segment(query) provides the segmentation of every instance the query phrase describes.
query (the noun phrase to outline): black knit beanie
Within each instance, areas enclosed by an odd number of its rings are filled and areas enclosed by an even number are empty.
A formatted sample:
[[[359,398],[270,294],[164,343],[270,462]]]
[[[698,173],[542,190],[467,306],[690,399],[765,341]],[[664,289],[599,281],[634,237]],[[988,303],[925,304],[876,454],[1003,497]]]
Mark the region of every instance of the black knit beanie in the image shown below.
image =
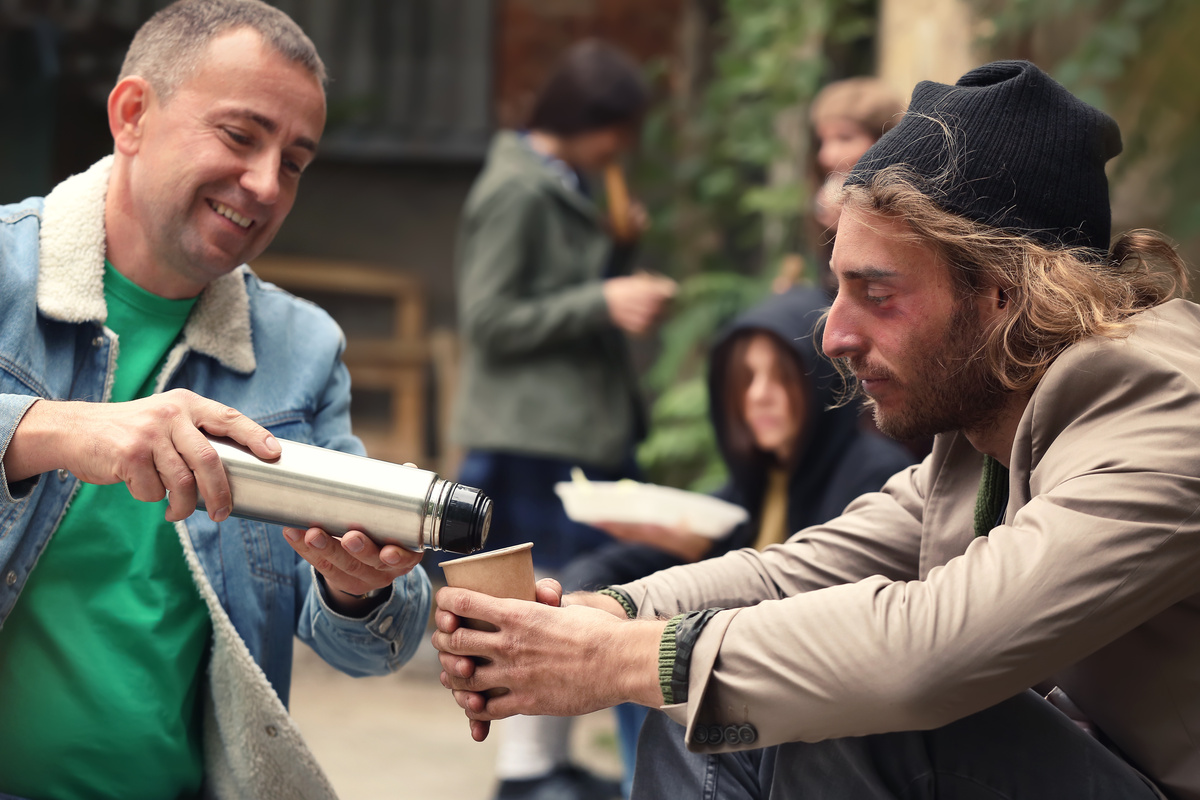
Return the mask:
[[[917,188],[945,210],[993,227],[1008,229],[1052,247],[1091,247],[1102,260],[1110,250],[1111,218],[1105,163],[1122,150],[1120,131],[1114,119],[1078,99],[1030,61],[1001,61],[982,66],[964,75],[954,87],[925,80],[917,85],[901,122],[868,150],[848,175],[845,185],[866,184],[881,169],[896,164],[906,164],[918,181]],[[953,136],[952,146],[938,122],[946,124]]]

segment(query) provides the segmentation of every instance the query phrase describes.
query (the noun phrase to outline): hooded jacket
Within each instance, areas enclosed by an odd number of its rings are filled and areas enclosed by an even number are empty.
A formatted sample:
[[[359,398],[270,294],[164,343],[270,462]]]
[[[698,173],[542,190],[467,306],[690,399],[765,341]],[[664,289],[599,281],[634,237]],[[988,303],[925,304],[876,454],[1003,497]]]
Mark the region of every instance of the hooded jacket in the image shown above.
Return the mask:
[[[895,442],[860,428],[858,403],[834,407],[842,383],[833,366],[819,351],[820,343],[813,330],[829,300],[820,290],[798,287],[774,296],[739,316],[719,334],[710,354],[709,377],[710,416],[730,478],[717,496],[746,508],[750,519],[714,543],[710,557],[755,544],[768,474],[765,460],[742,460],[730,445],[728,419],[739,411],[728,407],[726,387],[731,369],[730,356],[738,339],[757,332],[767,332],[787,348],[808,381],[808,408],[798,457],[788,484],[787,531],[792,532],[827,521],[841,514],[846,506],[862,494],[878,491],[891,476],[914,462],[908,451]],[[618,543],[584,557],[566,570],[561,580],[567,589],[588,589],[633,580],[682,563],[678,557],[647,545]]]
[[[739,411],[728,407],[726,390],[731,370],[730,353],[741,338],[764,331],[788,348],[806,378],[808,406],[795,468],[790,471],[787,521],[789,533],[836,518],[850,502],[864,493],[876,491],[894,474],[914,462],[903,446],[859,427],[859,403],[836,405],[843,382],[831,363],[820,351],[819,334],[814,330],[829,299],[819,290],[799,287],[773,297],[739,316],[722,332],[711,352],[709,374],[710,416],[721,452],[729,470],[729,482],[718,495],[749,510],[751,519],[718,542],[711,555],[753,545],[760,523],[759,516],[767,483],[766,460],[741,460],[729,441],[729,419]]]

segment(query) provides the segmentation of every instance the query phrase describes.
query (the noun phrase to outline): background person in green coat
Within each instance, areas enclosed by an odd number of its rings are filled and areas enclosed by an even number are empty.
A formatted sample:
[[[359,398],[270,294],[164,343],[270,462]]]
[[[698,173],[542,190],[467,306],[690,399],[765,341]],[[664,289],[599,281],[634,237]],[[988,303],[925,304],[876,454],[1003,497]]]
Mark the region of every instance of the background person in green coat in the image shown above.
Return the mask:
[[[481,489],[496,501],[488,547],[496,548],[532,540],[535,565],[544,573],[553,572],[575,557],[611,540],[597,529],[569,521],[552,489],[577,465],[593,480],[613,480],[634,475],[633,450],[644,431],[644,419],[625,335],[647,333],[661,317],[676,287],[670,279],[631,273],[633,244],[645,225],[645,210],[631,203],[621,226],[631,233],[618,242],[593,200],[587,176],[601,172],[635,144],[649,95],[637,64],[615,48],[597,41],[585,41],[570,49],[540,92],[524,132],[502,131],[494,139],[485,168],[469,195],[461,222],[456,259],[459,319],[464,345],[463,375],[453,422],[454,439],[469,449],[458,480]],[[568,764],[566,737],[543,721],[523,718],[509,724],[498,757],[499,797],[606,797],[597,781]],[[532,746],[544,740],[552,747]]]

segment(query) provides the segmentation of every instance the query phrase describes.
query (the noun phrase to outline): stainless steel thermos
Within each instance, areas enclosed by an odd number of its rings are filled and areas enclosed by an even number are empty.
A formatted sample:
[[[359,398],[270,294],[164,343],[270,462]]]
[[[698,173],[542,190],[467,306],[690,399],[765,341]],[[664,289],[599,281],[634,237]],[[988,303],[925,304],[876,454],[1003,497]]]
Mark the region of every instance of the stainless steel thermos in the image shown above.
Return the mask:
[[[228,439],[208,437],[223,462],[232,494],[231,516],[299,528],[318,527],[337,537],[351,530],[360,530],[378,544],[394,544],[415,551],[434,549],[469,555],[484,546],[491,520],[491,501],[477,489],[440,478],[434,472],[280,439],[281,455],[273,461],[263,461],[242,446]],[[202,497],[197,508],[205,509]]]

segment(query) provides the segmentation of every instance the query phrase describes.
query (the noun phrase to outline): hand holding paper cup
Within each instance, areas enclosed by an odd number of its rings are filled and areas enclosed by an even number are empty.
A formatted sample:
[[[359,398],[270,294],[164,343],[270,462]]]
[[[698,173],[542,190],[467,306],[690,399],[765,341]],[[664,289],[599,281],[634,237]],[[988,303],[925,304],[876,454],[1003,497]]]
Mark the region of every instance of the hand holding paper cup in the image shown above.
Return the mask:
[[[443,562],[441,566],[449,586],[481,592],[493,597],[536,601],[536,582],[532,560],[532,542]],[[485,621],[463,618],[463,625],[477,630],[496,631],[497,627]],[[492,697],[506,693],[507,689],[499,688],[486,691],[487,696]]]
[[[536,584],[531,553],[533,543],[525,543],[519,545],[451,560],[441,563],[448,585],[480,592],[495,597],[536,601]],[[478,630],[497,630],[492,624],[464,618],[464,624]]]

